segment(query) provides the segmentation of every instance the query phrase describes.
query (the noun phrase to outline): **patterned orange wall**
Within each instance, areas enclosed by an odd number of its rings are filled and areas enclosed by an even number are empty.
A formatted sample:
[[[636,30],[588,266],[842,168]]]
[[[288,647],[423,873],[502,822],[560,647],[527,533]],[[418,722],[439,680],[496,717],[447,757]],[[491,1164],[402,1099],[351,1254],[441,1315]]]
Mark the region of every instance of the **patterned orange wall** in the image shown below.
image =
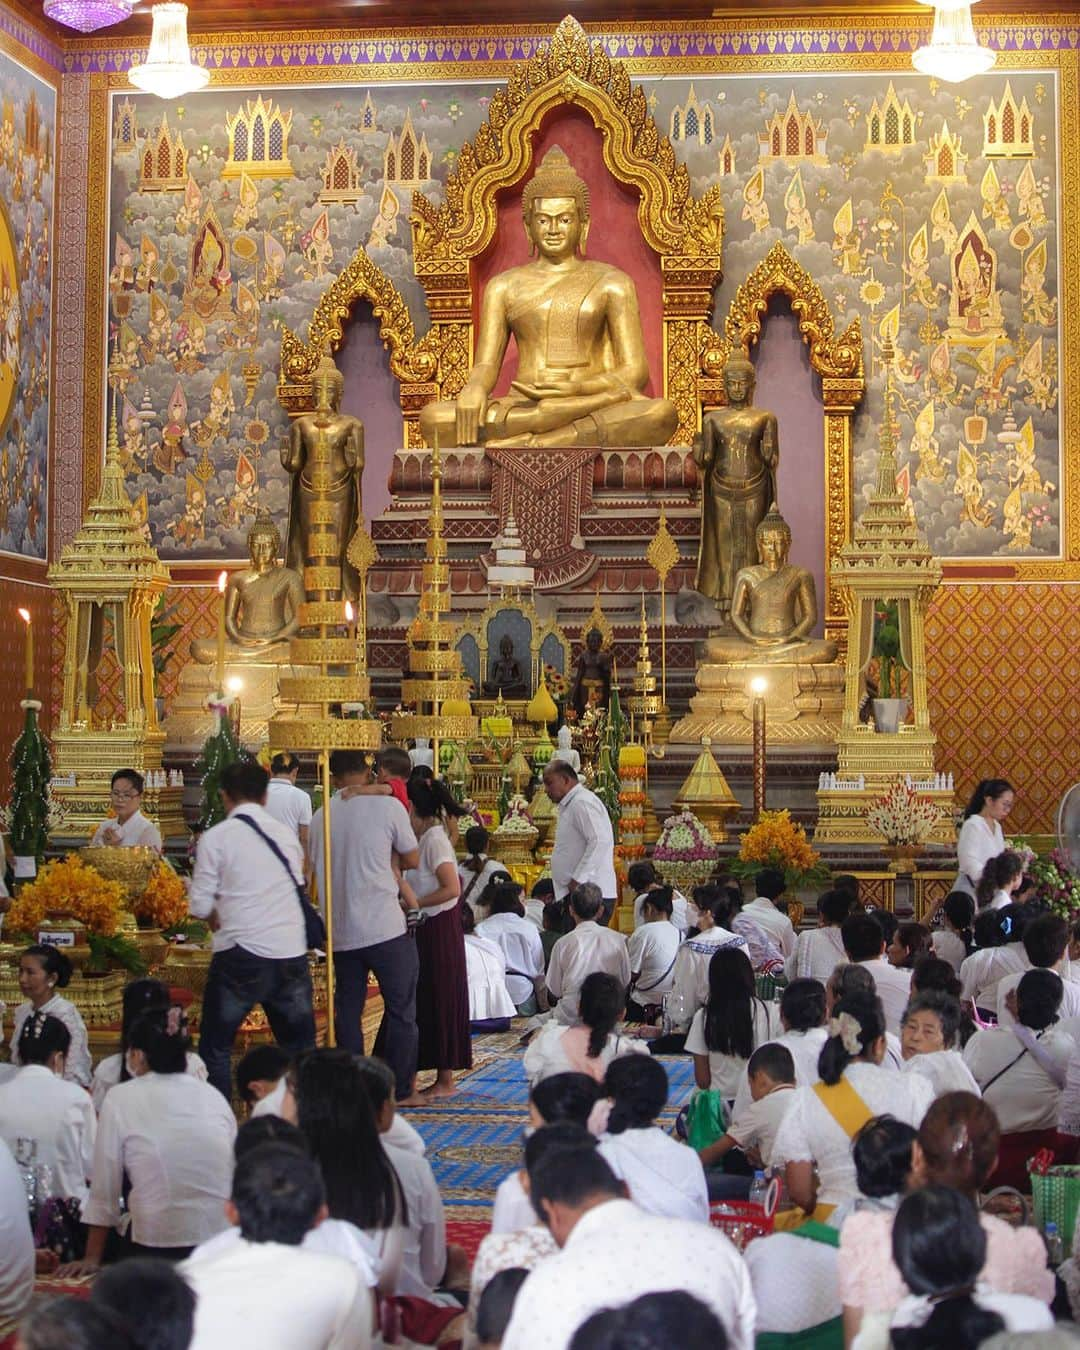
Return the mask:
[[[1018,791],[1010,825],[1015,831],[1050,832],[1054,826],[1058,801],[1067,786],[1080,779],[1076,709],[1080,677],[1080,585],[1031,583],[1008,585],[951,584],[941,587],[931,608],[926,629],[931,720],[939,739],[941,769],[954,772],[959,797],[970,792],[980,777],[1006,776]]]

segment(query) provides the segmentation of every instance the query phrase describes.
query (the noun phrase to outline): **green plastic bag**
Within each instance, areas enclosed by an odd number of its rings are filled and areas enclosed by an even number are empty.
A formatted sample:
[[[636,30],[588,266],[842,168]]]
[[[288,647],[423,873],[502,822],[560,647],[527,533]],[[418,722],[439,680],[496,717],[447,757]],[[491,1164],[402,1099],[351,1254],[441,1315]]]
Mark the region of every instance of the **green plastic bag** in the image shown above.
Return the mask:
[[[1080,1166],[1070,1165],[1051,1166],[1045,1174],[1030,1172],[1035,1225],[1041,1232],[1048,1221],[1056,1223],[1065,1255],[1071,1255],[1078,1212],[1080,1208]]]
[[[726,1128],[725,1114],[720,1093],[714,1090],[695,1089],[689,1103],[686,1122],[688,1143],[695,1151],[699,1151],[714,1143],[724,1135]]]

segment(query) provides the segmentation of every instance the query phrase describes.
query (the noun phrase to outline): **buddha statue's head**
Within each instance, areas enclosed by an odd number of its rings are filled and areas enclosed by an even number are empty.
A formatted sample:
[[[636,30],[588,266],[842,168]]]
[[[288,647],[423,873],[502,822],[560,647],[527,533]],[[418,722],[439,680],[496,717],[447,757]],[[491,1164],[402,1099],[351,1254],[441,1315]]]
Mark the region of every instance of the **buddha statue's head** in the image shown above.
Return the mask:
[[[280,532],[269,513],[264,509],[258,512],[254,523],[248,533],[247,540],[249,555],[253,568],[260,572],[268,571],[277,560],[281,544]]]
[[[590,221],[590,201],[588,185],[577,175],[564,151],[554,145],[544,156],[534,175],[523,190],[522,203],[525,231],[533,251],[558,261],[579,252],[584,256]]]
[[[760,562],[771,570],[776,571],[787,562],[792,539],[790,528],[774,501],[769,511],[757,526],[755,536]]]
[[[747,356],[740,350],[735,350],[724,365],[723,380],[728,403],[733,406],[740,406],[751,401],[756,381],[755,368]]]
[[[322,393],[325,388],[325,405],[335,411],[339,409],[344,390],[344,378],[329,353],[324,353],[312,377],[312,386],[316,408],[322,405]]]

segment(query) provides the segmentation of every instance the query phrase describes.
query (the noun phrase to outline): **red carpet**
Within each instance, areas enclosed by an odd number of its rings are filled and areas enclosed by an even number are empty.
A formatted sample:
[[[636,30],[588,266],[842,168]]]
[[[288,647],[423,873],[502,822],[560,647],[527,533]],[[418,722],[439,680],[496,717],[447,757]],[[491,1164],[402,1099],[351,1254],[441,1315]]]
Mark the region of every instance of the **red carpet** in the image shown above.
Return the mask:
[[[480,1243],[490,1230],[490,1222],[463,1220],[446,1220],[446,1241],[464,1248],[470,1262],[474,1259]]]

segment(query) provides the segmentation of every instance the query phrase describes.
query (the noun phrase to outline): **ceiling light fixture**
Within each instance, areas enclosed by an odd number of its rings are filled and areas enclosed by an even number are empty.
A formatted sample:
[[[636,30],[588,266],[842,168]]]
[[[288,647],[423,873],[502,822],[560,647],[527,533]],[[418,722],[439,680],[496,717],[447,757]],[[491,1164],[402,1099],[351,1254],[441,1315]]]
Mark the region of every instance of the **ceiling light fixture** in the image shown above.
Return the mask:
[[[210,78],[206,69],[192,62],[187,31],[187,5],[170,1],[152,6],[153,28],[146,62],[130,66],[128,74],[130,83],[140,89],[166,99],[172,99],[205,88]]]
[[[956,83],[990,70],[996,62],[996,52],[978,42],[971,15],[971,4],[978,0],[919,0],[925,4],[932,4],[935,12],[931,42],[915,50],[912,55],[913,66],[922,74],[951,83]]]
[[[130,18],[135,0],[45,0],[43,11],[46,17],[56,22],[84,33],[92,32]]]

